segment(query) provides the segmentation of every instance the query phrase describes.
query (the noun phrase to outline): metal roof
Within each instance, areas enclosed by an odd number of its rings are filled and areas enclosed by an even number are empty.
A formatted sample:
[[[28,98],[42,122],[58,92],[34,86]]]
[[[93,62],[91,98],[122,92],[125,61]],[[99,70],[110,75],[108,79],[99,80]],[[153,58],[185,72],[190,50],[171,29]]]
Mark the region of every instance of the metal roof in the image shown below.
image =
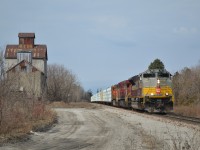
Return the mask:
[[[32,52],[32,58],[35,59],[46,59],[46,60],[48,59],[47,52],[47,46],[45,45],[35,45],[34,43],[35,33],[20,33],[19,32],[18,37],[23,39],[24,37],[24,39],[29,38],[34,39],[29,41],[24,40],[27,42],[20,42],[19,40],[19,45],[8,45],[6,46],[5,55],[4,54],[5,59],[17,59],[17,53],[19,52],[23,52],[21,51],[26,52],[26,51],[28,52]]]
[[[39,59],[48,59],[47,52],[47,46],[45,45],[34,45],[34,46],[32,49],[30,45],[7,45],[5,53],[5,59],[17,59],[17,52],[23,51],[23,52],[25,51],[30,52],[31,50],[32,54],[32,58]]]
[[[35,38],[35,33],[20,33],[19,32],[18,37],[24,37]]]

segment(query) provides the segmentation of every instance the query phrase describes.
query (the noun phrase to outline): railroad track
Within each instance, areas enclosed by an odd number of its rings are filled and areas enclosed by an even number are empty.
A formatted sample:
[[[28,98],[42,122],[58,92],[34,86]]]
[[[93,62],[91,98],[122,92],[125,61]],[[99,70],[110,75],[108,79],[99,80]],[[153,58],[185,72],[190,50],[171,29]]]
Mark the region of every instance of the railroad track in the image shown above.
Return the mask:
[[[132,112],[133,111],[138,113],[142,113],[148,115],[152,115],[162,118],[167,118],[169,119],[183,122],[197,125],[200,125],[200,118],[194,117],[189,117],[176,114],[172,112],[172,113],[163,114],[157,113],[151,113],[141,110],[131,109],[116,107],[113,108],[119,109],[123,109],[124,111],[128,111]],[[107,105],[105,106],[112,107],[114,106]]]
[[[200,124],[200,118],[193,117],[189,117],[176,114],[172,113],[167,113],[169,114],[163,115],[163,117],[175,120],[177,120],[188,123],[196,124]]]
[[[183,122],[197,125],[200,125],[200,118],[194,117],[192,117],[184,116],[173,113],[162,114],[158,113],[150,113],[145,111],[139,110],[137,110],[123,109],[127,111],[132,111],[140,113],[143,113],[147,115],[152,115],[162,118],[167,118],[169,119]]]

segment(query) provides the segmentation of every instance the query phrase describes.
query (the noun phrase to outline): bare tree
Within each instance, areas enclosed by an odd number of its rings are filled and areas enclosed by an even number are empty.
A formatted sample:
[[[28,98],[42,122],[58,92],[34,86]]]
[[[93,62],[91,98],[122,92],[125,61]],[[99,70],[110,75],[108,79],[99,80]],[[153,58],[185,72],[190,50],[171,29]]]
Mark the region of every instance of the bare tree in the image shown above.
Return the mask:
[[[180,71],[180,73],[177,72],[173,78],[173,91],[175,96],[176,104],[181,105],[186,105],[195,104],[195,105],[200,103],[200,75],[199,77],[200,71],[200,67],[199,65],[193,68],[184,68],[184,69]]]
[[[3,63],[3,51],[0,51],[0,124],[2,124],[3,109],[3,98],[4,92],[2,88],[3,88],[2,84],[3,86],[2,77],[4,72]]]
[[[66,69],[63,65],[53,64],[52,65],[48,65],[47,70],[48,77],[47,82],[47,91],[48,99],[52,101],[66,101],[64,102],[76,101],[81,98],[80,93],[80,89],[81,87],[77,80],[76,76],[70,71]]]
[[[45,106],[45,101],[39,100],[34,96],[36,92],[32,87],[33,82],[31,81],[26,81],[27,86],[26,87],[24,91],[20,91],[18,87],[22,78],[24,79],[24,76],[20,73],[16,73],[16,72],[11,76],[10,74],[1,80],[0,81],[0,135],[5,134],[7,134],[19,128],[22,129],[22,128],[27,131],[24,132],[28,132],[33,126],[33,122],[35,122],[43,120],[49,116],[47,115],[52,113],[48,112],[50,113],[45,113],[47,110]],[[24,80],[27,80],[31,78],[28,78]]]
[[[0,53],[0,79],[2,79],[4,72],[4,67],[3,54],[3,50],[1,50]]]

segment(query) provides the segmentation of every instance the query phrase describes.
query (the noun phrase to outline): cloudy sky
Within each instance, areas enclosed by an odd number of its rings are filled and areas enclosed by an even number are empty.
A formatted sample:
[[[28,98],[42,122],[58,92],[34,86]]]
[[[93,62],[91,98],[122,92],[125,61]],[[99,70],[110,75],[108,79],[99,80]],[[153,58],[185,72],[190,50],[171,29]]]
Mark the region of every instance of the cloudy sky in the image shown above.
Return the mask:
[[[3,50],[7,44],[18,44],[18,32],[35,32],[36,36],[35,40],[36,44],[46,44],[48,48],[48,63],[51,64],[55,63],[63,65],[77,75],[78,78],[85,90],[91,89],[94,91],[98,88],[104,88],[142,72],[146,70],[148,66],[154,59],[158,58],[164,63],[167,70],[173,73],[187,67],[191,67],[200,64],[200,0],[1,0],[0,9],[0,46]]]

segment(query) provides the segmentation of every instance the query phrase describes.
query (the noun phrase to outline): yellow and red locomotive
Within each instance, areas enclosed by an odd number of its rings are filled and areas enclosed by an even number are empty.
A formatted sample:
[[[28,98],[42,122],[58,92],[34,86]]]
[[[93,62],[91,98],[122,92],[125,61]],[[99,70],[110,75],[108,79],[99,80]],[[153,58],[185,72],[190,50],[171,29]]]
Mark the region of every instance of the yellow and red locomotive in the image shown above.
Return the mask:
[[[148,70],[138,75],[132,77],[115,85],[111,86],[111,87],[92,96],[91,99],[92,102],[100,102],[109,103],[115,106],[131,108],[139,109],[144,110],[151,112],[168,112],[172,110],[173,110],[173,100],[171,74],[167,71],[165,69],[161,70],[157,69],[152,69],[154,70]],[[101,97],[101,99],[97,98]]]

